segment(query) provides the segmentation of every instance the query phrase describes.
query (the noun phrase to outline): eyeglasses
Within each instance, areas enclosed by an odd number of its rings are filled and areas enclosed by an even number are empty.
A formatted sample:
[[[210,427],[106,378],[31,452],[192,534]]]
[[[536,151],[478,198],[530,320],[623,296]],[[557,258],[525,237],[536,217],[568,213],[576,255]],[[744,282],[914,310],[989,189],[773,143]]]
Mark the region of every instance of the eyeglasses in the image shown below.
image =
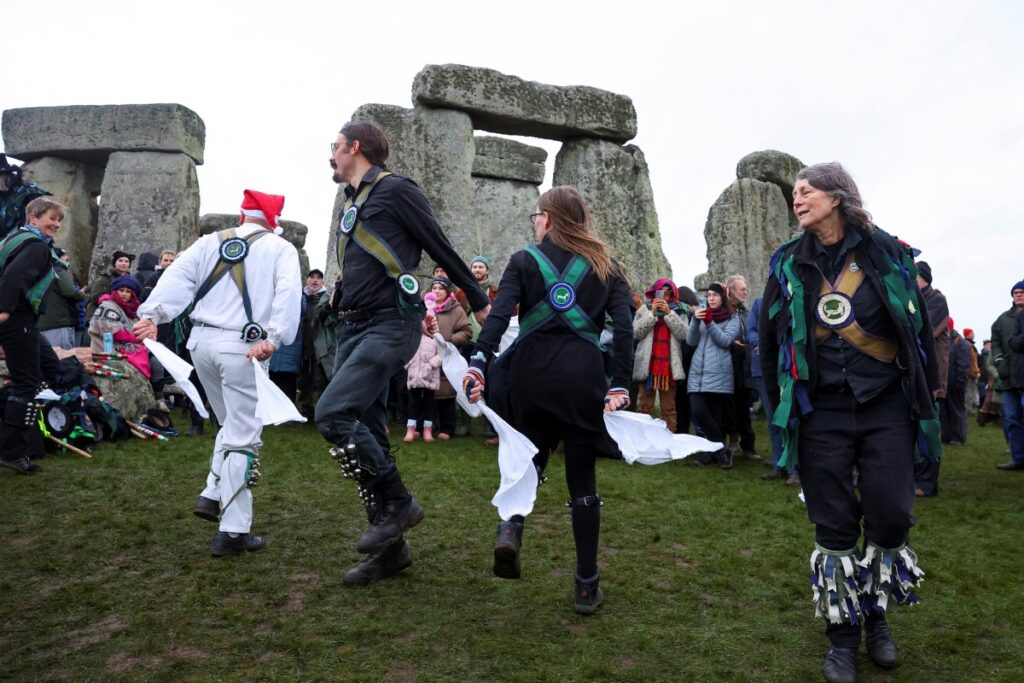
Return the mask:
[[[339,144],[335,142],[336,143],[331,143],[330,147],[332,156],[336,154],[337,150],[341,147],[348,147],[348,142],[343,145],[339,145]]]
[[[530,214],[530,218],[531,222],[535,222],[537,218],[545,214],[545,212],[537,212],[539,213],[534,213]]]

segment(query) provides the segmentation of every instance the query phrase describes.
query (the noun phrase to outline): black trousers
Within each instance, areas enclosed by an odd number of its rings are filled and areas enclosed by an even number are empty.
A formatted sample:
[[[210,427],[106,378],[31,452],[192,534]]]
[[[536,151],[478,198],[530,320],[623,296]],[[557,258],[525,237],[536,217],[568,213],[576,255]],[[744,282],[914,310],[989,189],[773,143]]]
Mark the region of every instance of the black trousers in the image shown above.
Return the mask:
[[[816,526],[816,543],[829,550],[842,551],[858,546],[862,520],[864,538],[883,548],[895,548],[905,543],[913,521],[911,510],[914,499],[913,449],[917,427],[911,419],[908,400],[895,384],[876,398],[859,405],[851,394],[819,394],[812,399],[814,410],[801,419],[799,437],[799,472],[806,500],[809,520]],[[855,489],[853,481],[854,467],[858,472],[858,482]]]
[[[721,442],[726,446],[725,427],[726,412],[732,399],[732,394],[706,393],[690,393],[691,410],[693,421],[701,427],[705,438],[711,441]]]
[[[940,403],[941,440],[945,443],[952,442],[967,443],[967,414],[965,386],[956,386],[949,384],[946,399]]]
[[[55,380],[59,366],[59,362],[52,348],[39,332],[36,326],[36,317],[32,312],[12,312],[8,320],[0,325],[0,346],[4,351],[11,381],[9,395],[30,402],[38,392],[43,381],[51,383]],[[29,454],[29,433],[36,427],[22,424],[9,424],[5,422],[0,430],[0,454],[9,459]],[[4,412],[0,406],[0,416]]]
[[[438,418],[435,424],[435,433],[443,433],[450,436],[454,434],[456,423],[456,399],[453,397],[444,399],[436,399]]]
[[[421,388],[412,388],[408,390],[409,392],[409,401],[408,420],[415,420],[418,427],[422,427],[424,422],[431,422],[432,424],[436,422],[437,408],[437,404],[434,394],[434,390]]]
[[[735,389],[730,401],[726,407],[725,418],[726,430],[729,435],[738,434],[740,448],[747,453],[755,450],[755,438],[750,419],[750,403],[751,393],[750,389],[742,384],[743,377],[739,377],[734,383]]]

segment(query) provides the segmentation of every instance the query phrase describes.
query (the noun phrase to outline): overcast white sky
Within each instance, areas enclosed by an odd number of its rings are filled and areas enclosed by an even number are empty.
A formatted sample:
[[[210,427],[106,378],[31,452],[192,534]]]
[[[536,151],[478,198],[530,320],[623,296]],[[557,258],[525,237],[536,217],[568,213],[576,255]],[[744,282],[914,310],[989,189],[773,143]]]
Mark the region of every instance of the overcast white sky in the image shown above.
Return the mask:
[[[934,269],[935,285],[947,295],[957,328],[973,327],[981,341],[996,316],[1010,305],[1010,286],[1024,277],[1020,191],[1024,145],[1024,3],[1013,2],[846,2],[628,2],[407,2],[204,2],[181,0],[171,3],[0,0],[0,22],[7,46],[0,109],[48,105],[177,102],[196,110],[207,126],[205,165],[199,168],[203,212],[236,212],[245,186],[286,195],[285,217],[310,227],[306,248],[314,266],[323,266],[335,187],[327,164],[329,143],[357,105],[373,102],[410,106],[411,79],[427,63],[458,63],[485,67],[554,85],[584,84],[630,95],[639,115],[638,144],[649,162],[665,252],[678,282],[688,285],[706,266],[703,230],[709,207],[734,178],[736,161],[753,150],[781,149],[809,163],[838,159],[851,170],[877,223],[921,248]],[[549,178],[558,144],[542,143],[549,151]]]

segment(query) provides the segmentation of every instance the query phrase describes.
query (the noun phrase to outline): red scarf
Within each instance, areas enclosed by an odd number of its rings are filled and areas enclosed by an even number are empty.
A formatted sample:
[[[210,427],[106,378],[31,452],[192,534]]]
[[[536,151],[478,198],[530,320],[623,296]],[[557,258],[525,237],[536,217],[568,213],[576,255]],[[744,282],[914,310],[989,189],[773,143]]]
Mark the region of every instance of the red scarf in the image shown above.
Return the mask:
[[[705,324],[709,324],[712,322],[721,323],[728,320],[733,316],[733,312],[724,304],[716,309],[707,308],[707,314],[704,319]]]
[[[103,301],[110,300],[118,306],[131,320],[137,320],[137,310],[140,305],[140,302],[134,292],[132,292],[132,299],[128,302],[124,302],[119,295],[112,293],[103,295],[99,298],[98,303],[102,303]]]
[[[671,332],[663,318],[657,317],[653,332],[652,349],[648,382],[652,390],[669,390],[675,384],[671,369],[671,347],[672,341]]]

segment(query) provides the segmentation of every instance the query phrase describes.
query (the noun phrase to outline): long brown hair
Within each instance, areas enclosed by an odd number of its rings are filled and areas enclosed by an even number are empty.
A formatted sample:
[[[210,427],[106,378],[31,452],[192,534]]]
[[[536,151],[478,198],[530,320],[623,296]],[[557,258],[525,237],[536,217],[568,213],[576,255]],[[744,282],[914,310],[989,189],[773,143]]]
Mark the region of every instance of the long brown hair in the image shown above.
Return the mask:
[[[597,235],[589,209],[583,197],[574,186],[558,186],[550,189],[540,197],[538,207],[540,211],[548,214],[550,226],[547,234],[554,243],[564,249],[581,256],[586,260],[602,283],[606,282],[616,267],[611,258],[607,244]]]

